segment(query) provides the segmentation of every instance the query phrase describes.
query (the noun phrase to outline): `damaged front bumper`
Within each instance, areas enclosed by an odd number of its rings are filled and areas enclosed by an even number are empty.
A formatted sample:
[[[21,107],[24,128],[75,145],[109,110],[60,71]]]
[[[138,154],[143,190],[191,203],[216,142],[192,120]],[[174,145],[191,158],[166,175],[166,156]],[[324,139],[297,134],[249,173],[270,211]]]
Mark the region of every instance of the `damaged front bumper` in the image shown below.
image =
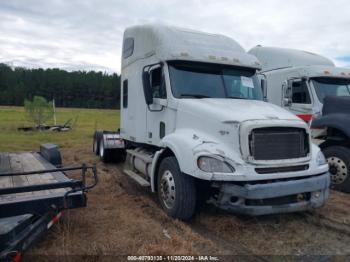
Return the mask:
[[[216,198],[212,198],[209,202],[222,209],[233,212],[252,216],[270,214],[296,212],[310,210],[323,206],[329,195],[330,179],[330,175],[328,172],[320,175],[294,180],[281,181],[275,182],[240,185],[229,183],[223,183],[217,184],[219,192]]]

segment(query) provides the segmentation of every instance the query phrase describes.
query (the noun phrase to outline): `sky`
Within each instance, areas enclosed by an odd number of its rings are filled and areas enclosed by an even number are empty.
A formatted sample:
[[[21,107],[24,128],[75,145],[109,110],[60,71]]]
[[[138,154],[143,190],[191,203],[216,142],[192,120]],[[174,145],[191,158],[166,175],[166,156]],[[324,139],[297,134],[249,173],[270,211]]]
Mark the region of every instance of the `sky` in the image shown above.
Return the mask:
[[[295,48],[305,50],[323,55],[331,59],[339,66],[350,67],[350,9],[348,0],[319,1],[315,0],[295,0],[291,1],[279,0],[212,0],[137,0],[29,0],[0,0],[0,62],[4,62],[14,66],[57,68],[69,70],[95,70],[111,73],[115,72],[120,73],[120,60],[123,30],[127,27],[138,24],[151,23],[161,23],[213,33],[219,33],[231,37],[237,41],[247,50],[257,45]]]

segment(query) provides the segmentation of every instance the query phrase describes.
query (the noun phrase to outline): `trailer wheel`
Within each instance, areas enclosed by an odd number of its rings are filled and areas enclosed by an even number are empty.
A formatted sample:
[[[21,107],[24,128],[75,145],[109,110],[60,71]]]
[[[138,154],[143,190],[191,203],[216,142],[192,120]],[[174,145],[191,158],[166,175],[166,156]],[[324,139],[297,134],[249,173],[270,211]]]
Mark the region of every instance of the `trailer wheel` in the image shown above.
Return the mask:
[[[93,151],[96,155],[100,155],[99,154],[100,141],[101,141],[103,136],[103,132],[101,131],[95,131],[93,139]]]
[[[168,157],[163,159],[161,163],[159,168],[157,186],[158,192],[158,196],[162,207],[169,216],[183,220],[187,220],[194,216],[196,205],[196,191],[195,182],[192,177],[182,173],[180,169],[177,161],[175,157]]]
[[[333,188],[337,190],[345,192],[350,193],[350,149],[346,147],[340,146],[331,146],[323,149],[323,153],[324,153],[330,168],[331,178]]]

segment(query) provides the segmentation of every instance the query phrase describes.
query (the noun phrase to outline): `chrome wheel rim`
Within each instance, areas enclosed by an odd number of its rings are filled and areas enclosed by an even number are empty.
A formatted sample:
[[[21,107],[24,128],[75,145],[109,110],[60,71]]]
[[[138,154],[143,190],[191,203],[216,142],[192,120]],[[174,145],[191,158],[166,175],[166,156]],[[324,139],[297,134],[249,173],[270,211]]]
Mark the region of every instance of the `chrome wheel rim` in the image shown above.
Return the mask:
[[[99,153],[101,158],[103,158],[104,154],[104,146],[102,141],[100,142],[100,146]]]
[[[339,184],[343,183],[346,179],[348,175],[348,169],[344,161],[341,159],[337,157],[329,157],[327,160],[328,163],[330,168],[331,178],[333,184]]]
[[[163,174],[161,178],[160,185],[160,191],[162,200],[165,206],[169,209],[173,208],[175,204],[175,185],[174,178],[172,174],[169,170],[166,170]]]

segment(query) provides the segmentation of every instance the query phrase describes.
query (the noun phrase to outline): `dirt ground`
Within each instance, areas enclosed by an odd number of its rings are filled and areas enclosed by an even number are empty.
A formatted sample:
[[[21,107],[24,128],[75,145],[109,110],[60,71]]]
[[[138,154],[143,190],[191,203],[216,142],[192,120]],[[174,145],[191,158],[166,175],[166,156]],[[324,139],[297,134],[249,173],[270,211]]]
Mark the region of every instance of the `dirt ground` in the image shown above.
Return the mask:
[[[277,215],[254,218],[239,216],[221,211],[209,205],[205,205],[193,220],[185,223],[166,216],[158,203],[156,194],[152,194],[147,188],[142,188],[132,181],[121,172],[123,166],[114,164],[102,164],[91,152],[90,147],[83,149],[64,150],[63,155],[65,164],[81,163],[84,161],[91,164],[97,162],[100,181],[97,187],[88,193],[88,207],[67,212],[62,222],[54,227],[48,235],[28,251],[26,255],[93,255],[98,258],[108,255],[247,255],[258,260],[267,260],[260,255],[350,255],[350,195],[332,191],[330,199],[325,207],[314,212],[295,214]]]

